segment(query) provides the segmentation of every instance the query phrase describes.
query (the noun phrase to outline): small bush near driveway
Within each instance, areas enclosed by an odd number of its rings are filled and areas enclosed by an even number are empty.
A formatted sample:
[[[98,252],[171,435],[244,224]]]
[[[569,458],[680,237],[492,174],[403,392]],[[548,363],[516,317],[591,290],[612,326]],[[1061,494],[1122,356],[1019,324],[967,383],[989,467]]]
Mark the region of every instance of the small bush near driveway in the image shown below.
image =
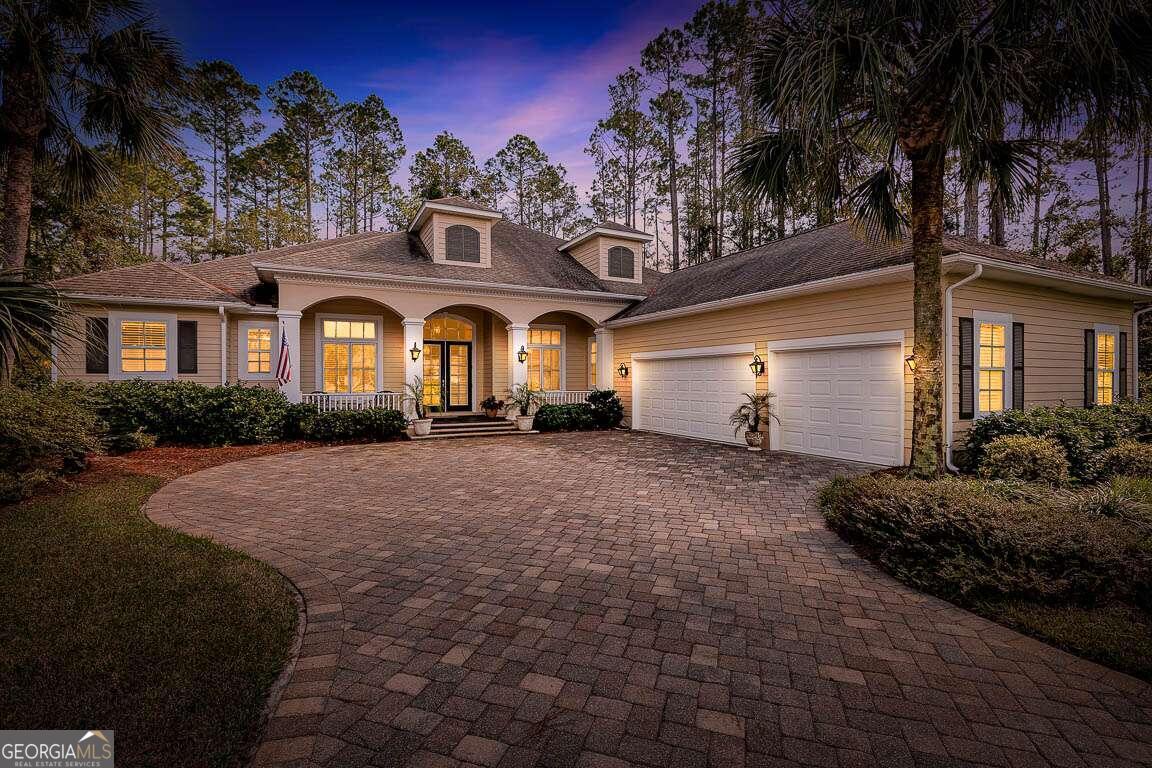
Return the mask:
[[[586,403],[562,405],[543,405],[536,411],[533,428],[542,432],[559,431],[571,431],[595,429],[611,429],[619,426],[623,418],[623,407],[615,390],[594,390],[588,395]]]
[[[1069,478],[1069,464],[1062,446],[1051,439],[1019,435],[997,437],[986,446],[979,472],[980,476],[989,479],[1012,480],[1043,483],[1056,486],[1065,484]]]
[[[1128,511],[1132,518],[1086,513],[1079,505],[1080,493],[1053,493],[1040,488],[955,479],[922,481],[875,474],[857,479],[834,481],[822,494],[822,509],[830,526],[904,581],[944,598],[968,601],[990,597],[1085,603],[1119,599],[1152,608],[1152,512],[1138,500]]]
[[[306,439],[324,442],[352,442],[361,441],[368,442],[394,440],[400,438],[405,432],[407,421],[401,412],[391,409],[374,408],[370,409],[320,412],[302,416],[299,425],[301,436]]]
[[[1122,476],[1152,477],[1152,445],[1133,441],[1125,441],[1103,452],[1100,460],[1101,470],[1107,477]]]
[[[163,766],[229,767],[243,764],[246,750],[254,743],[268,692],[290,653],[297,613],[286,582],[270,567],[214,543],[157,526],[145,518],[139,507],[163,481],[153,477],[121,476],[0,510],[4,556],[0,558],[0,598],[5,614],[0,633],[0,729],[73,728],[97,724],[116,729],[117,767],[128,768]]]
[[[98,448],[98,425],[96,417],[86,406],[81,394],[71,387],[49,386],[27,389],[9,386],[0,388],[0,503],[16,501],[28,496],[37,485],[56,474],[79,471],[85,466],[86,454]]]

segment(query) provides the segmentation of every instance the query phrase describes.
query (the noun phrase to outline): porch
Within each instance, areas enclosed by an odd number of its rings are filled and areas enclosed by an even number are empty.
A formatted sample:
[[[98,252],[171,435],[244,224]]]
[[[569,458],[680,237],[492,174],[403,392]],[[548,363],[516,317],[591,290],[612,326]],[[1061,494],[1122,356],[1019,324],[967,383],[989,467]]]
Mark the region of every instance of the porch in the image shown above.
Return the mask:
[[[354,410],[377,407],[409,411],[410,403],[405,384],[422,379],[424,405],[431,416],[482,414],[482,402],[490,396],[504,401],[512,387],[521,382],[543,393],[544,402],[557,405],[584,402],[597,381],[596,358],[597,328],[578,314],[561,311],[544,312],[526,323],[514,323],[490,308],[458,304],[442,307],[421,318],[405,317],[384,304],[365,298],[340,298],[318,302],[299,312],[298,370],[293,380],[282,387],[291,399],[312,404],[322,411]],[[281,315],[282,327],[291,348],[292,330]],[[292,386],[299,387],[299,394],[293,398]]]

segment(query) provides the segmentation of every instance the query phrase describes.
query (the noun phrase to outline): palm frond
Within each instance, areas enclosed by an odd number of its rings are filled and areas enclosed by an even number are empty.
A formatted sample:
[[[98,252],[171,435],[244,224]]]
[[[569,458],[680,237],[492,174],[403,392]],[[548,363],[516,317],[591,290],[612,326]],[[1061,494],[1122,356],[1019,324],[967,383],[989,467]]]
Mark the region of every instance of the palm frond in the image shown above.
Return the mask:
[[[1001,201],[1006,211],[1013,211],[1018,203],[1016,190],[1025,189],[1032,181],[1034,176],[1037,141],[1030,139],[991,139],[985,138],[973,143],[961,163],[961,171],[965,181],[986,180],[990,187],[990,194]]]
[[[0,380],[5,380],[10,371],[6,369],[8,362],[17,356],[25,354],[49,355],[55,340],[61,338],[83,340],[83,334],[68,321],[72,313],[54,288],[45,284],[25,282],[20,272],[0,270],[0,349],[14,353],[0,355]]]
[[[788,200],[793,191],[803,184],[809,172],[804,150],[798,132],[787,130],[763,133],[737,148],[728,176],[759,203],[770,202],[779,204]]]
[[[854,218],[870,239],[895,241],[901,239],[907,222],[899,204],[899,177],[893,164],[885,164],[861,182],[849,195],[849,203],[852,208]]]

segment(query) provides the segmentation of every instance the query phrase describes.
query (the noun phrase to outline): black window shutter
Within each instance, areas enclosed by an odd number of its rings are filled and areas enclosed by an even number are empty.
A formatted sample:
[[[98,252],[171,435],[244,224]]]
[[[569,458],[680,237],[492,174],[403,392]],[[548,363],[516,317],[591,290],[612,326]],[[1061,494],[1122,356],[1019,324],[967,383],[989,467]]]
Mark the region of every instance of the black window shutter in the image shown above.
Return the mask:
[[[1024,325],[1020,323],[1012,323],[1012,408],[1018,410],[1024,409],[1025,378],[1024,373]]]
[[[178,321],[178,339],[177,343],[178,359],[177,372],[183,374],[193,374],[198,373],[197,321]]]
[[[974,415],[975,402],[974,393],[974,322],[972,317],[960,317],[959,325],[959,419],[972,419]]]
[[[1128,335],[1125,331],[1118,334],[1118,363],[1119,385],[1118,390],[1120,399],[1126,399],[1128,396],[1128,345],[1127,343]]]
[[[1085,329],[1084,334],[1084,407],[1092,407],[1095,403],[1095,331],[1091,329]]]
[[[86,325],[85,372],[91,374],[107,374],[109,370],[108,353],[108,340],[109,322],[108,318],[98,317],[87,317]]]

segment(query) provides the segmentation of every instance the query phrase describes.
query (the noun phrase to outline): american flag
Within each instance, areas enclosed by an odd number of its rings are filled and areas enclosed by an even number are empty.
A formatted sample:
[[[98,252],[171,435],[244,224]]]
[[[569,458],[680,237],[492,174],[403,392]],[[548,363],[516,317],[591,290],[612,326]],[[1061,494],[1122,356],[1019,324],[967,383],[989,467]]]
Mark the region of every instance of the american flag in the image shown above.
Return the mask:
[[[281,385],[292,380],[292,372],[289,345],[288,344],[285,331],[282,324],[280,352],[277,370],[277,379]]]

